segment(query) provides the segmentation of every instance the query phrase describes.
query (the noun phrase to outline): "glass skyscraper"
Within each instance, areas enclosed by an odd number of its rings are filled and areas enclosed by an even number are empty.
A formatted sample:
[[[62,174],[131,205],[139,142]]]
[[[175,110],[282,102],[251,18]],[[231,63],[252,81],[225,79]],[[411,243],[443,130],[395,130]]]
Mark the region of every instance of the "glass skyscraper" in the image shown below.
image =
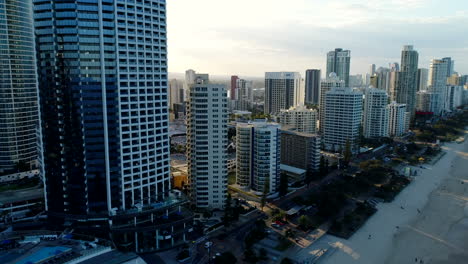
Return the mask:
[[[139,251],[148,251],[174,245],[174,240],[185,238],[185,216],[178,206],[185,201],[171,196],[168,126],[166,15],[166,1],[161,0],[34,0],[35,10],[34,14],[39,56],[39,85],[43,131],[43,156],[42,163],[45,179],[48,217],[67,223],[77,219],[90,223],[104,219],[109,225],[110,230],[119,233],[112,237],[115,243]],[[180,224],[178,238],[172,233],[168,223]],[[171,206],[176,214],[171,216]]]
[[[19,0],[0,0],[0,173],[6,173],[15,169],[17,165],[22,163],[27,166],[35,164],[37,156],[38,108],[36,65],[32,15],[32,2]]]

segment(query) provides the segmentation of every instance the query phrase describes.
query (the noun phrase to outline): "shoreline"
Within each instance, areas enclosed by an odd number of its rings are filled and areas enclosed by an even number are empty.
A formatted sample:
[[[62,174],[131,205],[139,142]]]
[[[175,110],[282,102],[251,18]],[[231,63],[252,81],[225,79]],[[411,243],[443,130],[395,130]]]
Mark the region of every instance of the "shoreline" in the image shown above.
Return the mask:
[[[462,173],[468,171],[468,163],[463,163],[458,159],[468,159],[468,141],[461,143],[452,142],[444,144],[442,148],[446,153],[433,165],[425,164],[427,170],[412,166],[421,172],[391,203],[377,204],[378,211],[348,240],[341,239],[330,235],[325,236],[301,253],[304,258],[313,251],[327,248],[330,253],[320,259],[317,263],[367,263],[371,264],[378,263],[414,263],[416,256],[424,257],[431,252],[419,252],[418,239],[422,236],[429,240],[441,242],[433,239],[439,236],[428,235],[432,230],[421,231],[417,222],[437,222],[437,218],[445,218],[445,212],[438,213],[428,218],[432,196],[439,194],[438,190],[443,187],[446,181],[453,178],[452,174]],[[407,245],[411,239],[417,245],[409,251]],[[466,187],[468,187],[468,176],[466,176]],[[452,167],[452,163],[456,163],[457,167]],[[468,203],[466,209],[468,215]],[[463,247],[457,249],[463,251]],[[468,217],[466,223],[468,228]],[[401,256],[401,258],[394,257]]]

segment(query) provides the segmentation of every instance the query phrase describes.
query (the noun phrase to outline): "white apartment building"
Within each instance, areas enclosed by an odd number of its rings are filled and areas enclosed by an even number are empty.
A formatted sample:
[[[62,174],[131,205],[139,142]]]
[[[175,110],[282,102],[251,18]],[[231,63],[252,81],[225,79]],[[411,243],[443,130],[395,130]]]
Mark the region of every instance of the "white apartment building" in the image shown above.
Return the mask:
[[[279,115],[280,123],[283,128],[290,128],[288,129],[294,128],[297,132],[309,133],[311,134],[316,133],[316,127],[318,115],[317,111],[313,109],[308,109],[303,105],[301,105],[296,107],[292,107],[287,110],[281,110],[281,113]]]
[[[388,117],[388,97],[387,93],[383,90],[374,88],[367,88],[365,94],[364,110],[363,121],[363,131],[364,137],[369,138],[388,137]]]
[[[463,104],[463,86],[455,85],[447,85],[446,87],[445,94],[444,99],[445,97],[445,110],[448,111],[452,111]]]
[[[227,191],[227,155],[226,151],[227,143],[227,94],[225,85],[210,83],[206,75],[201,75],[195,80],[196,84],[191,86],[187,106],[187,153],[189,182],[191,187],[190,194],[193,204],[198,208],[220,209],[224,207]]]
[[[440,115],[444,110],[445,102],[445,98],[446,92],[445,92],[447,81],[449,62],[443,59],[442,60],[434,59],[431,62],[429,72],[429,82],[428,91],[437,94],[436,98],[435,96],[436,101],[432,102],[434,108],[432,112],[436,115]]]
[[[301,77],[299,73],[295,72],[267,72],[265,75],[265,100],[264,113],[274,115],[279,113],[281,109],[288,109],[293,106],[296,106],[300,104],[304,104],[305,93],[304,89],[306,88],[301,84]]]
[[[410,115],[406,110],[406,105],[404,104],[399,104],[395,102],[392,102],[392,103],[388,105],[389,111],[389,135],[392,137],[398,137],[403,135],[403,134],[407,132],[409,125],[409,121]]]
[[[325,112],[323,128],[323,136],[325,149],[333,151],[337,151],[344,148],[348,139],[350,141],[353,149],[357,148],[357,141],[359,137],[359,133],[362,116],[362,101],[363,94],[360,92],[354,91],[350,88],[333,88],[325,94]]]
[[[256,121],[247,123],[238,123],[236,130],[236,157],[237,161],[236,170],[236,183],[240,186],[247,190],[251,190],[259,194],[263,193],[265,189],[265,184],[269,184],[268,189],[269,193],[273,193],[277,191],[279,182],[280,168],[280,161],[281,153],[280,144],[281,140],[280,125],[276,123],[271,123],[264,121]]]
[[[319,98],[319,109],[320,131],[323,132],[323,129],[322,124],[325,117],[325,94],[333,88],[336,88],[345,87],[345,82],[344,80],[340,80],[338,76],[334,73],[330,73],[326,80],[322,80],[321,82]]]
[[[425,112],[429,113],[434,111],[435,107],[433,104],[438,100],[439,94],[434,93],[426,90],[422,90],[417,92],[417,101],[416,110],[420,112]]]

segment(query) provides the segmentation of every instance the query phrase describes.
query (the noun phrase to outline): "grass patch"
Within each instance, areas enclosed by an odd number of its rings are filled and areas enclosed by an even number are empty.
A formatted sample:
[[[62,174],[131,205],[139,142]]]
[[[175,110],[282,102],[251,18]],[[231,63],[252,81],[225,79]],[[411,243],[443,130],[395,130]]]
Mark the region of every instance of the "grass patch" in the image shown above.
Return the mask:
[[[355,210],[347,214],[341,219],[334,221],[328,232],[328,233],[333,235],[339,237],[347,239],[351,237],[367,220],[371,216],[378,210],[369,205],[364,203],[359,203]]]

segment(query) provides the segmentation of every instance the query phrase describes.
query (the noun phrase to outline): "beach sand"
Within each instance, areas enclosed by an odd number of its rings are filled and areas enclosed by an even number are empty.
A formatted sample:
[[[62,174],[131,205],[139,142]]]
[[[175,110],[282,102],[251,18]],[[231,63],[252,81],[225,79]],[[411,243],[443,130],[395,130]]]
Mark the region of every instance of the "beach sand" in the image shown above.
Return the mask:
[[[465,141],[464,147],[450,163],[450,168],[444,172],[446,176],[436,190],[430,194],[428,203],[417,217],[402,228],[395,238],[392,244],[392,249],[388,255],[386,263],[390,264],[405,263],[414,263],[417,257],[419,262],[435,264],[450,263],[468,263],[468,146]]]
[[[351,263],[374,264],[382,263],[391,264],[415,263],[416,258],[425,263],[468,263],[468,140],[461,144],[453,143],[445,144],[443,148],[446,153],[434,166],[424,165],[426,169],[417,168],[420,172],[413,182],[402,191],[392,203],[378,204],[378,212],[368,220],[366,224],[348,240],[344,240],[328,235],[321,238],[317,246],[331,245],[330,253],[320,259],[319,263],[334,264]],[[306,249],[310,253],[315,247]]]

